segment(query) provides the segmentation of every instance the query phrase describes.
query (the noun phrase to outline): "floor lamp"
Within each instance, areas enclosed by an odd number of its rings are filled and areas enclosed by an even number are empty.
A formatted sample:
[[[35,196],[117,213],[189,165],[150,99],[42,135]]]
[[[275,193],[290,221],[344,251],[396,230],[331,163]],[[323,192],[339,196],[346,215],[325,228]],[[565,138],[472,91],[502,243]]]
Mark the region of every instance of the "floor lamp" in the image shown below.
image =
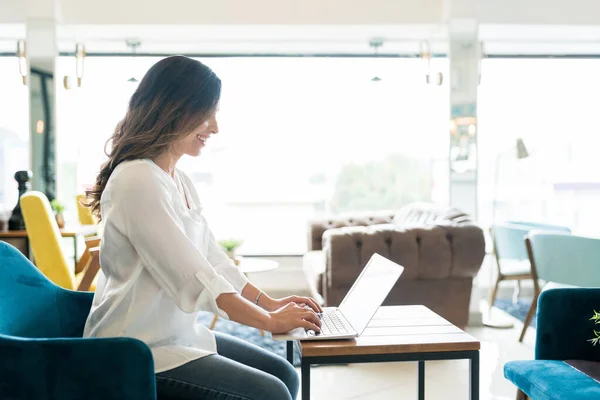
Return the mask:
[[[500,163],[503,157],[510,152],[515,151],[515,158],[518,160],[524,159],[529,157],[529,154],[525,145],[521,138],[517,138],[515,148],[502,152],[496,157],[495,174],[494,181],[493,208],[492,224],[496,222],[497,198],[497,191],[499,179]]]
[[[497,156],[496,161],[493,201],[493,211],[492,226],[496,221],[497,197],[497,190],[499,178],[500,162],[505,155],[513,151],[517,160],[521,160],[529,157],[529,154],[525,145],[522,139],[518,137],[515,148],[502,152]],[[496,328],[512,328],[514,325],[511,320],[498,319],[494,319],[491,314],[493,308],[491,304],[488,308],[487,315],[483,313],[483,322],[484,326]]]

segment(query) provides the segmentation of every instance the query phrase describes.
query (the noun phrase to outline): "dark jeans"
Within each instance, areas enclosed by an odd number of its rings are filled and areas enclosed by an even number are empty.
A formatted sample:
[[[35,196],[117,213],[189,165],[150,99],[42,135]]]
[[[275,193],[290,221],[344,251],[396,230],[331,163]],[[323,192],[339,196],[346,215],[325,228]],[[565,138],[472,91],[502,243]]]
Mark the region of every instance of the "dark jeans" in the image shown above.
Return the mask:
[[[226,334],[215,332],[218,354],[212,355],[195,360],[173,369],[156,374],[157,391],[159,400],[217,399],[222,400],[286,400],[295,399],[298,391],[299,379],[296,370],[284,359],[259,347]]]

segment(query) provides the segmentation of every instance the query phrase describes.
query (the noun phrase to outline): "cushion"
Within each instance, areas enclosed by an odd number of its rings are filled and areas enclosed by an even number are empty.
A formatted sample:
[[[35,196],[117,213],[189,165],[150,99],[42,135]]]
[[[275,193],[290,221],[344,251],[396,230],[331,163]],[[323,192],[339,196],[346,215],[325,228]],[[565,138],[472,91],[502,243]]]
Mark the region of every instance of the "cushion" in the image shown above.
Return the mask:
[[[399,226],[404,226],[451,225],[459,225],[467,223],[472,223],[471,217],[457,209],[437,204],[429,203],[413,203],[404,207],[397,212],[393,218],[392,223]]]
[[[512,361],[505,364],[504,369],[504,376],[513,383],[531,398],[537,400],[554,399],[558,400],[571,399],[587,400],[588,399],[600,399],[600,383],[579,371],[562,361],[550,360],[531,360],[527,361]]]

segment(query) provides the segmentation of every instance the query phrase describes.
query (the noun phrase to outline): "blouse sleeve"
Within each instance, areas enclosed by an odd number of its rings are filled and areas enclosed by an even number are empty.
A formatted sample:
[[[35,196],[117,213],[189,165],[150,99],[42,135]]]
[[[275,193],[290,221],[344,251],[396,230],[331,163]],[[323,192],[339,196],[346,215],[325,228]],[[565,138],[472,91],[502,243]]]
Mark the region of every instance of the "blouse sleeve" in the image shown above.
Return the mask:
[[[163,177],[157,176],[153,166],[142,164],[130,165],[124,170],[120,171],[119,184],[113,186],[111,197],[123,218],[123,229],[145,266],[161,288],[173,299],[179,308],[186,312],[191,313],[202,309],[216,313],[227,319],[227,314],[218,308],[216,301],[220,294],[237,292],[232,285],[212,267],[210,263],[186,236],[182,222],[175,212],[171,190]]]
[[[209,262],[215,269],[218,273],[222,275],[231,283],[238,293],[241,293],[243,289],[249,281],[245,274],[241,272],[240,268],[234,264],[218,244],[211,230],[208,228],[208,247],[207,258]],[[193,183],[186,174],[181,171],[180,172],[191,195],[198,208],[201,208],[200,200],[197,191],[194,186]]]
[[[237,292],[241,294],[243,289],[249,281],[245,274],[241,272],[240,268],[234,264],[232,260],[226,254],[221,248],[216,241],[213,234],[209,229],[209,242],[207,258],[210,263],[219,273],[226,277],[229,282],[233,285]]]

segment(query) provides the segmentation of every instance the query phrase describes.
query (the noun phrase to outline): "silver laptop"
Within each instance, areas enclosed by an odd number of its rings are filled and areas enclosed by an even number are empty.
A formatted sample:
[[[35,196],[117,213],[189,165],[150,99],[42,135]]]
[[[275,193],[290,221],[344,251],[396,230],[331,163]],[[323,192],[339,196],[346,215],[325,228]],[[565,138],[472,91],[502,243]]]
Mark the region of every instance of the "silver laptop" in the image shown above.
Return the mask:
[[[273,340],[324,340],[354,338],[361,335],[403,272],[403,267],[378,254],[374,254],[369,261],[343,300],[339,307],[326,307],[320,315],[321,321],[321,332],[316,332],[302,328],[298,328],[284,334],[273,334]]]

